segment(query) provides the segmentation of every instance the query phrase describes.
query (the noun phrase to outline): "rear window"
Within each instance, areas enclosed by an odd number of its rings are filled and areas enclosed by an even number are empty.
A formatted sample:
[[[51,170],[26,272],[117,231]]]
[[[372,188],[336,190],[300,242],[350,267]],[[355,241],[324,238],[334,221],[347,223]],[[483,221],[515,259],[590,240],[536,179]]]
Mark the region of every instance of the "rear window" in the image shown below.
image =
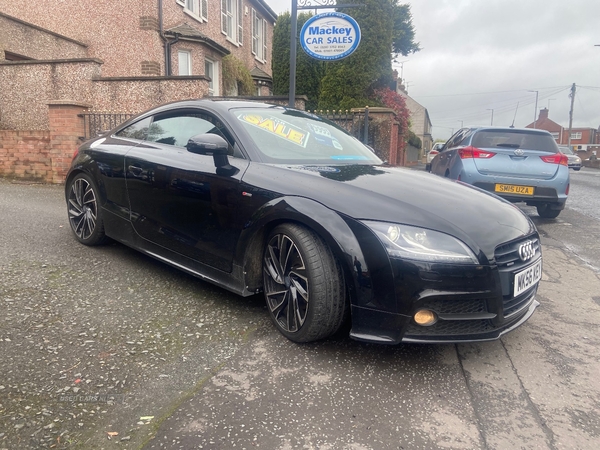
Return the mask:
[[[554,140],[550,134],[546,134],[534,132],[529,132],[520,130],[510,131],[502,131],[490,130],[477,132],[474,136],[472,142],[472,146],[479,148],[508,148],[515,149],[519,148],[523,149],[556,153],[558,148]]]

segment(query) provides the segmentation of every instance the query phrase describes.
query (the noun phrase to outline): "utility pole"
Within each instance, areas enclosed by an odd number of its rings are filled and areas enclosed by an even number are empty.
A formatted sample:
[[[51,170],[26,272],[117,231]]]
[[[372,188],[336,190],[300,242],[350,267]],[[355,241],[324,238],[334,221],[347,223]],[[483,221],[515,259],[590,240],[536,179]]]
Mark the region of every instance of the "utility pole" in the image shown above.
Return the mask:
[[[491,119],[490,126],[493,126],[493,119],[494,113],[494,109],[486,109],[490,111],[491,111]]]
[[[530,90],[527,92],[535,92],[536,94],[535,106],[534,113],[534,118],[533,127],[535,130],[536,126],[538,111],[537,112],[538,99],[539,91],[535,90]]]
[[[571,102],[569,116],[569,120],[568,141],[568,145],[570,149],[571,147],[571,142],[572,126],[573,116],[574,102],[576,90],[576,85],[577,84],[573,83],[571,88],[571,92],[569,95],[571,99]]]

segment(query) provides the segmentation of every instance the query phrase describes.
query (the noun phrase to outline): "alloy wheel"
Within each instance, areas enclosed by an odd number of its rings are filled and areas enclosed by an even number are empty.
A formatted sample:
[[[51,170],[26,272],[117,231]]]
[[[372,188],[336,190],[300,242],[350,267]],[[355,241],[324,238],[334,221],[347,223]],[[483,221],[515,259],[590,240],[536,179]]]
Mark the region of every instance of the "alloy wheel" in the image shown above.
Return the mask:
[[[264,259],[265,287],[265,294],[268,307],[274,319],[283,330],[292,333],[299,331],[306,319],[309,307],[309,282],[305,264],[298,248],[291,238],[284,234],[277,234],[270,239]]]
[[[72,229],[78,238],[85,240],[89,239],[92,235],[96,227],[97,215],[98,212],[96,195],[92,186],[86,179],[79,177],[73,181],[69,194],[68,203],[68,211],[70,224]]]

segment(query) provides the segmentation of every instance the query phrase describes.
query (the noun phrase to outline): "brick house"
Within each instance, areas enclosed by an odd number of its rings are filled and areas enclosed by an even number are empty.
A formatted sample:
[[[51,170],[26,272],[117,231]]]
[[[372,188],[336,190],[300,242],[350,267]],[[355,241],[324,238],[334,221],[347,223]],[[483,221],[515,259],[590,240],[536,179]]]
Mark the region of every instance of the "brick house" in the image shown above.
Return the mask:
[[[71,135],[63,143],[60,127],[70,120],[70,127],[81,127],[78,114],[87,110],[137,113],[162,103],[181,99],[239,94],[235,71],[227,72],[227,62],[246,68],[254,83],[253,95],[270,95],[272,86],[271,55],[273,26],[278,17],[263,0],[97,0],[41,1],[12,0],[0,3],[0,174],[60,182],[72,151],[78,143]]]
[[[559,145],[569,145],[569,132],[568,127],[564,127],[549,119],[549,111],[546,107],[540,110],[538,118],[535,122],[528,124],[525,128],[534,128],[549,131]],[[591,147],[597,147],[600,143],[600,134],[599,130],[592,128],[571,128],[571,138],[570,143],[573,149],[578,150],[586,151]],[[588,155],[581,155],[585,157]]]

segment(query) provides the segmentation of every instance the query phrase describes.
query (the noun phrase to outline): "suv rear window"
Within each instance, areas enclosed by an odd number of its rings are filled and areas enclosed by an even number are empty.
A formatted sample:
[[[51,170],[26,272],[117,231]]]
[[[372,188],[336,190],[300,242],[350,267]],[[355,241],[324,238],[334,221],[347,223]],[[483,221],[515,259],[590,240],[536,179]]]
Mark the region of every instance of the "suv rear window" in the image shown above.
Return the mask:
[[[531,150],[551,152],[555,153],[558,152],[558,148],[554,140],[550,134],[544,134],[536,132],[529,132],[520,130],[510,131],[499,131],[490,130],[486,131],[480,131],[475,134],[472,141],[473,146],[479,148],[510,148],[514,149],[518,148]]]

